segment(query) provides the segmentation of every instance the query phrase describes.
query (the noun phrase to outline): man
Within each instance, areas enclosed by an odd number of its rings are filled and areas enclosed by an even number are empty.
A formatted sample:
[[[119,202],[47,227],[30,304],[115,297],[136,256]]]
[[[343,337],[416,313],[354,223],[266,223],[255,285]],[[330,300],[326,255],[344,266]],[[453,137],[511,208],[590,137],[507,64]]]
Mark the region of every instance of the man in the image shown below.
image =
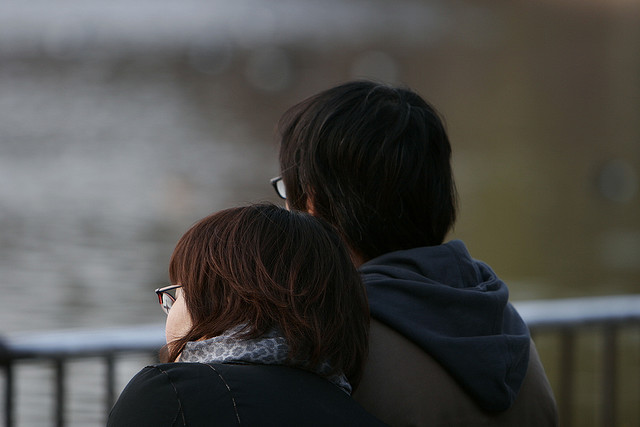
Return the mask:
[[[368,410],[390,425],[466,426],[483,425],[552,426],[557,424],[557,410],[550,386],[526,326],[514,308],[509,304],[507,287],[487,265],[472,259],[461,241],[443,242],[456,219],[456,194],[451,165],[451,149],[446,131],[437,111],[411,90],[364,81],[343,84],[315,95],[290,108],[281,119],[279,126],[281,137],[280,157],[281,177],[274,180],[274,187],[284,189],[288,208],[309,212],[332,223],[347,242],[367,288],[372,318],[369,357],[361,384],[354,396]]]

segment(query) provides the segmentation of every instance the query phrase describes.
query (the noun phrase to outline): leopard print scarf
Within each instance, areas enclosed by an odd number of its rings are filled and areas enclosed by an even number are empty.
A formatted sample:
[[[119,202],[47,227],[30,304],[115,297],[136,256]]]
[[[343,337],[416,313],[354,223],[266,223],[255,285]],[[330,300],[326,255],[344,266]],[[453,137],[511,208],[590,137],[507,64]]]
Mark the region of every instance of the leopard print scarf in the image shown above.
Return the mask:
[[[233,337],[241,329],[237,328],[222,335],[205,340],[187,343],[179,358],[180,362],[223,363],[241,362],[270,365],[296,365],[287,359],[289,348],[285,338],[279,335],[276,331],[272,331],[259,338],[244,340]],[[325,362],[314,372],[324,377],[339,387],[348,394],[351,394],[352,388],[345,375],[341,374],[330,376],[326,375],[330,368],[329,364]]]

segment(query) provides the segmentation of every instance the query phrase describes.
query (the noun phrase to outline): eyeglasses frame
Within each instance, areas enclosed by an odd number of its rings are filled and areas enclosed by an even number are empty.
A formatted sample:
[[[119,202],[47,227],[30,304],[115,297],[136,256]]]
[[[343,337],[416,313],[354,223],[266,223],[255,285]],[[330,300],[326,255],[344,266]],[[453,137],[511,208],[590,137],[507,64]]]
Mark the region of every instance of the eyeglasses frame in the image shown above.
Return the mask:
[[[286,194],[283,196],[280,191],[278,187],[278,183],[283,180],[281,176],[278,176],[271,179],[270,178],[270,182],[274,189],[276,193],[281,199],[286,200]]]
[[[169,311],[170,310],[165,307],[163,299],[163,295],[165,294],[169,297],[172,302],[172,304],[175,303],[176,299],[170,294],[167,292],[169,291],[180,288],[183,286],[179,284],[175,284],[177,285],[171,285],[156,289],[155,288],[155,292],[158,297],[159,302],[164,312],[168,315]]]

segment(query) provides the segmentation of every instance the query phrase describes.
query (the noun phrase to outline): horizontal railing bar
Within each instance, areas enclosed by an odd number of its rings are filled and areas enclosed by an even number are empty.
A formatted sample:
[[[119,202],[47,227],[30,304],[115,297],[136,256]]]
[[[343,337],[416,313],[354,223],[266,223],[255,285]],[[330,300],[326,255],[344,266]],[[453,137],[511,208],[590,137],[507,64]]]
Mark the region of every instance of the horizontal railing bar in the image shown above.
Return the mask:
[[[588,297],[565,299],[523,301],[514,303],[514,305],[528,326],[533,329],[542,329],[597,324],[602,325],[618,323],[640,322],[640,295],[618,295],[616,296]]]
[[[0,337],[0,342],[4,347],[2,357],[12,359],[103,356],[110,353],[135,352],[155,352],[165,344],[164,325],[160,324],[100,329],[74,329],[58,331],[26,332]],[[640,295],[622,295],[616,296],[575,298],[569,299],[522,301],[514,304],[529,327],[538,330],[552,328],[597,324],[601,325],[640,321]]]
[[[55,331],[27,332],[7,336],[3,338],[5,350],[12,359],[19,359],[57,357],[100,356],[110,353],[133,352],[150,352],[159,350],[165,343],[164,324],[159,324],[102,329],[75,329]]]

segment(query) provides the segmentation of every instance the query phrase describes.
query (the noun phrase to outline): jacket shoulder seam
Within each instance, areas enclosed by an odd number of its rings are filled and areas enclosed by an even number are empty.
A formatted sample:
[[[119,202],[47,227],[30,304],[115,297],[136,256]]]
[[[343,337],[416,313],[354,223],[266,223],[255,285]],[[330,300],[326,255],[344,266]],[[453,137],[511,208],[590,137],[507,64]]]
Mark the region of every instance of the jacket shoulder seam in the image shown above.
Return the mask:
[[[172,425],[177,421],[178,415],[181,417],[183,426],[187,425],[185,418],[182,404],[180,396],[178,392],[177,388],[169,375],[166,371],[157,366],[152,366],[156,369],[162,373],[166,377],[174,392],[176,396],[176,399],[178,403],[178,413],[174,419]]]
[[[238,425],[242,425],[241,420],[239,414],[237,405],[234,397],[232,393],[231,388],[225,379],[222,375],[215,367],[210,364],[206,364],[209,368],[213,370],[223,383],[227,389],[229,393],[229,396],[232,402],[236,418],[238,422]]]

